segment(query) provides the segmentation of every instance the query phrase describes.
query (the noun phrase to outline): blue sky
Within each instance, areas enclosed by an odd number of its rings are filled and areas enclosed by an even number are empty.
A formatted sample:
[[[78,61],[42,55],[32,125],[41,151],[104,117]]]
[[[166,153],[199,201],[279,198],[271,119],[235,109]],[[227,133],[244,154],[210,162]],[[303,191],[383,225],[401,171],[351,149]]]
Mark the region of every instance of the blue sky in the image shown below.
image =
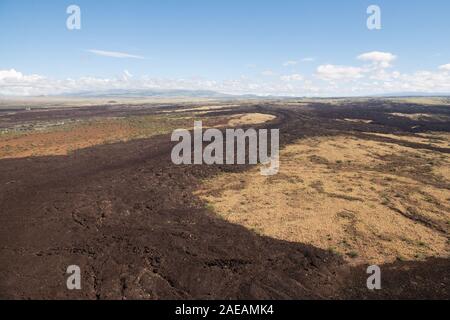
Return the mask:
[[[226,0],[129,0],[125,1],[87,0],[58,1],[52,0],[0,0],[0,92],[15,94],[14,86],[19,87],[18,94],[31,94],[40,92],[35,88],[27,88],[34,82],[45,88],[45,93],[50,93],[52,83],[56,91],[83,89],[89,76],[100,89],[108,88],[105,81],[115,87],[134,88],[157,86],[172,88],[176,86],[198,88],[202,87],[235,93],[327,95],[378,93],[381,82],[385,91],[429,91],[438,84],[437,89],[446,90],[450,83],[446,66],[450,63],[450,2],[446,0],[388,0],[302,1]],[[81,8],[81,30],[67,30],[66,25],[66,8],[73,3]],[[382,30],[368,30],[366,8],[374,3],[381,8]],[[102,51],[124,53],[144,58],[119,58],[97,54]],[[369,55],[367,59],[357,59],[364,53],[384,53],[384,55]],[[384,58],[389,61],[382,68],[379,62]],[[422,86],[419,81],[435,81]],[[86,79],[80,84],[73,83],[80,79]]]

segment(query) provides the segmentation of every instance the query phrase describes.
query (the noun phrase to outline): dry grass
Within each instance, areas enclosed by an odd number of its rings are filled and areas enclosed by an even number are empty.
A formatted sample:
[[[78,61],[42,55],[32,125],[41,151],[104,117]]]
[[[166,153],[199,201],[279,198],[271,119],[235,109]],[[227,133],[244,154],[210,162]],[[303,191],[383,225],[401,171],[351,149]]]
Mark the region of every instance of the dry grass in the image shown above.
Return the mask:
[[[450,148],[450,134],[445,132],[441,133],[425,134],[403,135],[386,134],[376,133],[369,133],[376,136],[408,142],[422,144],[425,146],[430,146],[442,148]]]
[[[406,103],[424,105],[432,105],[430,106],[439,105],[449,105],[450,103],[450,98],[448,97],[404,97],[402,98],[387,98],[384,100],[400,103]]]
[[[418,121],[440,121],[445,122],[449,120],[449,117],[445,115],[433,114],[416,113],[414,114],[394,113],[390,114],[399,117],[407,118],[411,120]]]
[[[348,118],[344,119],[345,121],[357,123],[362,123],[369,124],[373,122],[372,120],[356,119],[346,119]]]
[[[236,115],[231,118],[225,116],[207,117],[192,113],[185,115],[175,113],[170,115],[155,115],[118,118],[110,118],[92,119],[88,121],[62,121],[36,124],[29,130],[20,132],[12,131],[0,132],[0,159],[39,156],[66,155],[75,150],[81,149],[107,143],[123,142],[135,139],[146,138],[161,134],[166,134],[178,128],[193,129],[194,120],[203,120],[205,124],[203,128],[247,125],[263,123],[272,120],[275,116],[265,114],[253,113]]]
[[[276,118],[274,115],[258,113],[249,113],[247,114],[242,114],[234,115],[231,120],[228,121],[228,125],[233,127],[237,126],[248,125],[253,125],[265,123],[273,120]]]
[[[212,105],[200,106],[192,108],[187,108],[183,109],[183,108],[175,110],[162,111],[161,113],[175,113],[194,112],[200,114],[204,114],[210,111],[222,110],[223,109],[236,107],[240,106],[236,104],[231,104],[229,105],[225,104],[223,105]]]
[[[193,123],[190,117],[175,117],[141,116],[141,117],[115,118],[98,119],[89,121],[71,122],[67,123],[63,122],[58,125],[51,125],[45,128],[23,132],[11,132],[0,135],[0,159],[13,158],[20,158],[36,156],[66,155],[72,151],[97,145],[150,137],[155,135],[167,133],[177,128],[192,126]]]
[[[198,193],[219,215],[230,222],[242,225],[256,232],[278,239],[309,244],[341,254],[352,264],[392,262],[397,259],[418,260],[433,256],[449,256],[450,192],[450,180],[446,180],[450,166],[450,155],[419,149],[414,149],[393,143],[381,142],[348,136],[305,139],[287,147],[281,153],[281,169],[278,175],[271,177],[262,177],[256,169],[241,174],[226,174],[207,181]],[[438,176],[435,170],[440,170],[445,173]]]
[[[93,97],[86,98],[82,97],[22,97],[18,98],[14,97],[2,97],[0,100],[0,109],[9,108],[26,109],[27,107],[36,108],[61,108],[84,107],[104,105],[111,105],[122,104],[130,106],[147,105],[171,104],[182,103],[186,105],[194,105],[210,103],[217,103],[221,100],[210,98],[203,98],[175,97],[171,98],[159,97],[128,97],[130,98],[118,97],[101,98]]]

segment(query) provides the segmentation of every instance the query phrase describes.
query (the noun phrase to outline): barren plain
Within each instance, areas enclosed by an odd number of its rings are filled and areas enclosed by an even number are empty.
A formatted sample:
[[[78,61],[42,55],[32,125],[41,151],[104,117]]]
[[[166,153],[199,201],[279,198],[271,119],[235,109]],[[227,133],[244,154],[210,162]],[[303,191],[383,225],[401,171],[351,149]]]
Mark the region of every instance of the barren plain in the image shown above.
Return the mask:
[[[0,105],[0,298],[19,299],[384,299],[450,298],[450,107],[447,101],[430,98],[426,101],[406,99],[263,100],[201,101],[107,101],[87,102],[33,101],[31,108],[24,102],[2,101]],[[171,132],[178,128],[192,129],[195,120],[203,120],[205,127],[280,128],[280,173],[266,178],[258,174],[257,166],[201,165],[174,165],[171,161]],[[66,267],[74,264],[81,267],[83,290],[70,292],[66,287]],[[366,286],[367,265],[378,264],[382,271],[382,291],[369,291]]]

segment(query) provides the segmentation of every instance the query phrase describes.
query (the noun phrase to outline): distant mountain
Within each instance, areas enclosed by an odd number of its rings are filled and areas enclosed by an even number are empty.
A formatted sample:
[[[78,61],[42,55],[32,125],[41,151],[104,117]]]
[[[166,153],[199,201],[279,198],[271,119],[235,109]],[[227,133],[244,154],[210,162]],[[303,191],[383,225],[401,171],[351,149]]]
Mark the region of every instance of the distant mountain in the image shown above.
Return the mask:
[[[111,98],[118,97],[116,98],[152,97],[184,97],[207,98],[228,98],[234,96],[208,90],[186,90],[180,89],[166,90],[148,89],[134,90],[118,89],[116,90],[92,91],[82,91],[74,93],[68,95],[75,97],[98,98]]]
[[[229,99],[259,99],[257,98],[280,99],[304,98],[306,97],[278,96],[274,95],[262,96],[253,94],[237,95],[221,93],[216,91],[208,90],[167,89],[137,89],[133,90],[129,89],[110,89],[112,90],[94,91],[86,90],[68,94],[62,94],[61,96],[79,97],[86,98],[144,98],[148,97],[171,98],[206,98]],[[362,97],[371,98],[419,97],[450,97],[450,93],[439,93],[435,92],[431,93],[413,92],[396,92],[394,93],[378,94],[374,95],[356,96],[355,97],[364,98]],[[352,98],[343,96],[339,98]]]
[[[442,93],[434,92],[430,93],[414,92],[399,92],[397,93],[381,94],[377,95],[373,95],[373,97],[450,97],[450,93]]]

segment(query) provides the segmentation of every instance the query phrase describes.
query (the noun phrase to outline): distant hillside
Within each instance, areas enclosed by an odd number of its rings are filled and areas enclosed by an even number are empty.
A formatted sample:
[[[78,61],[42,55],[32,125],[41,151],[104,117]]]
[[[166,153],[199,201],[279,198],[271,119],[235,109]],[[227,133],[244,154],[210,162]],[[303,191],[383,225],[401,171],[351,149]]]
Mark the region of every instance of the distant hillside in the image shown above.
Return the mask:
[[[70,94],[70,96],[76,97],[99,98],[116,97],[120,98],[133,97],[187,97],[210,98],[226,98],[234,96],[213,91],[205,90],[185,90],[181,89],[167,90],[145,89],[139,90],[131,90],[119,89],[117,90],[93,91],[82,91]]]
[[[373,95],[373,97],[450,97],[450,93],[442,93],[434,92],[430,93],[414,92],[399,92],[397,93],[391,93],[387,94]]]

